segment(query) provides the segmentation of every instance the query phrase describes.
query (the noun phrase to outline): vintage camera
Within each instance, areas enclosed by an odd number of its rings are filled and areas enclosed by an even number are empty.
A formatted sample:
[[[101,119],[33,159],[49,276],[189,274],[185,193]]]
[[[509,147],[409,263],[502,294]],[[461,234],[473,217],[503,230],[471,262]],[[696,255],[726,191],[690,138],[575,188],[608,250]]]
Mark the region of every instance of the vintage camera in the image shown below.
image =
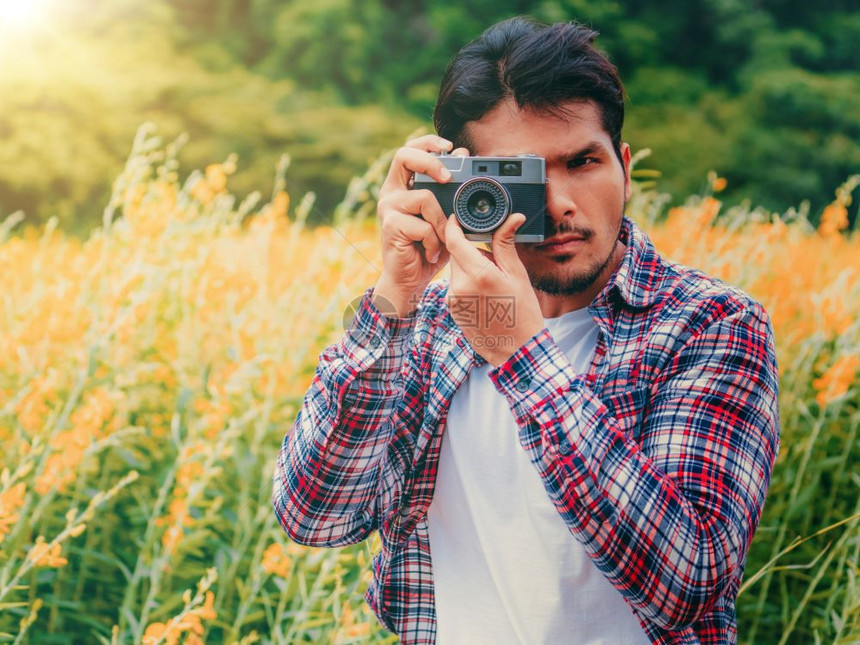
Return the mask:
[[[527,218],[515,234],[515,242],[543,242],[545,232],[546,188],[545,159],[534,155],[511,157],[456,156],[444,154],[436,155],[453,175],[448,183],[439,183],[424,173],[416,173],[412,189],[428,189],[433,192],[447,217],[452,213],[458,218],[467,239],[482,242],[491,242],[493,231],[499,227],[511,213],[522,212]]]

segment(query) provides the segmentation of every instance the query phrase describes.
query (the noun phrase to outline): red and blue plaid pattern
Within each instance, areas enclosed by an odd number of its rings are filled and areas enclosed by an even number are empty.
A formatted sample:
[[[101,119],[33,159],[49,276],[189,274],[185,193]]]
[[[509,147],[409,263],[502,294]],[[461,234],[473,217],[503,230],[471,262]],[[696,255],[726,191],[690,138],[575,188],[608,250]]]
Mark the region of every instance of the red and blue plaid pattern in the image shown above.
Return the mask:
[[[577,374],[545,328],[489,374],[498,391],[505,396],[519,427],[519,441],[542,477],[547,494],[572,533],[630,605],[653,643],[736,643],[735,603],[747,550],[760,517],[778,447],[778,375],[771,324],[763,308],[743,292],[686,267],[663,261],[642,229],[625,216],[620,239],[628,245],[621,265],[589,308],[600,330],[594,359],[586,374]],[[430,284],[413,318],[389,320],[377,310],[366,291],[352,326],[340,342],[325,349],[292,430],[285,438],[274,475],[273,503],[281,524],[292,539],[302,544],[335,547],[359,542],[378,529],[382,547],[373,564],[373,580],[365,597],[382,623],[408,644],[432,644],[435,640],[434,584],[425,513],[433,497],[442,435],[451,398],[474,366],[485,362],[467,343],[444,301],[447,281]]]

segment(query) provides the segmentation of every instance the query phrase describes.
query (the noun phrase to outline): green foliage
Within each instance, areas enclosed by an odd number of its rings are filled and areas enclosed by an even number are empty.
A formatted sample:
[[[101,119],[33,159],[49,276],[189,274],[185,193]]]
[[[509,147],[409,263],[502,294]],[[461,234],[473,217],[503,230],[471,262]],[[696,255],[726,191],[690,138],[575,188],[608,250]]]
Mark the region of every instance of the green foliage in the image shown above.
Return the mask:
[[[342,198],[348,179],[361,172],[382,149],[398,145],[422,123],[414,118],[378,105],[344,106],[327,94],[303,90],[292,79],[269,80],[236,64],[227,51],[215,46],[201,49],[200,58],[183,51],[172,10],[165,4],[156,2],[139,11],[118,3],[91,22],[68,12],[68,32],[47,34],[33,43],[39,51],[19,52],[15,58],[0,59],[0,133],[5,143],[0,149],[0,214],[23,209],[30,224],[39,224],[55,214],[63,227],[83,232],[101,219],[101,208],[110,193],[110,178],[118,174],[128,153],[127,145],[142,121],[152,121],[168,139],[187,131],[193,142],[183,149],[180,161],[196,168],[225,159],[232,151],[238,153],[242,170],[231,182],[239,195],[270,188],[276,162],[287,149],[302,161],[289,175],[288,188],[297,198],[310,190],[317,194],[318,213],[329,212]]]
[[[34,224],[56,213],[64,225],[84,231],[100,219],[92,205],[104,202],[137,125],[149,119],[168,137],[187,131],[194,143],[183,152],[183,162],[200,167],[238,151],[243,171],[233,180],[237,193],[268,189],[272,163],[287,149],[292,153],[291,193],[316,192],[319,213],[330,212],[344,194],[346,181],[382,151],[397,146],[419,126],[430,130],[434,101],[445,65],[454,53],[496,20],[527,13],[546,21],[577,19],[600,31],[598,43],[618,65],[630,97],[626,137],[636,148],[651,147],[655,166],[663,170],[659,188],[677,197],[700,189],[710,169],[730,180],[723,196],[730,205],[746,199],[780,212],[809,200],[813,217],[829,201],[832,189],[858,168],[860,14],[849,0],[815,4],[784,0],[750,3],[739,0],[545,0],[536,4],[518,0],[423,0],[407,3],[390,0],[323,0],[313,3],[267,0],[156,0],[144,4],[122,1],[90,5],[85,13],[60,3],[52,6],[51,29],[32,34],[24,48],[0,42],[0,137],[0,214],[23,209]]]

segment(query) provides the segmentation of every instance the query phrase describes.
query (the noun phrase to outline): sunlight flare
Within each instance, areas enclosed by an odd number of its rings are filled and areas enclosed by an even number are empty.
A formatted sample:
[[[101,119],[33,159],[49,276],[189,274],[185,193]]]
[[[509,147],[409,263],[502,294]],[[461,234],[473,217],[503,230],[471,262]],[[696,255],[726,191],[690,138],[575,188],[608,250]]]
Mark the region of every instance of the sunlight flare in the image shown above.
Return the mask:
[[[24,34],[42,23],[47,14],[46,8],[48,4],[48,0],[0,0],[0,32],[4,35],[19,35]]]

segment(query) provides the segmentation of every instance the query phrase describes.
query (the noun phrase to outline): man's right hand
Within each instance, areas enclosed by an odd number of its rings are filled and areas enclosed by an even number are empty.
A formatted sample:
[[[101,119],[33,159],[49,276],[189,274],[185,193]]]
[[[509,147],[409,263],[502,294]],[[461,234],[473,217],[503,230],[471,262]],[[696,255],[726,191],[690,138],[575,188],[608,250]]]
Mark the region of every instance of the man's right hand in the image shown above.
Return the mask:
[[[377,211],[381,223],[383,271],[374,289],[374,293],[394,305],[399,316],[403,317],[415,310],[424,290],[432,279],[450,259],[445,244],[445,227],[447,219],[433,193],[428,190],[411,190],[410,186],[415,172],[425,173],[441,184],[452,178],[440,160],[432,154],[451,149],[453,143],[435,135],[426,135],[408,142],[395,153],[387,178],[381,188]],[[469,154],[465,149],[459,148],[451,154]]]

